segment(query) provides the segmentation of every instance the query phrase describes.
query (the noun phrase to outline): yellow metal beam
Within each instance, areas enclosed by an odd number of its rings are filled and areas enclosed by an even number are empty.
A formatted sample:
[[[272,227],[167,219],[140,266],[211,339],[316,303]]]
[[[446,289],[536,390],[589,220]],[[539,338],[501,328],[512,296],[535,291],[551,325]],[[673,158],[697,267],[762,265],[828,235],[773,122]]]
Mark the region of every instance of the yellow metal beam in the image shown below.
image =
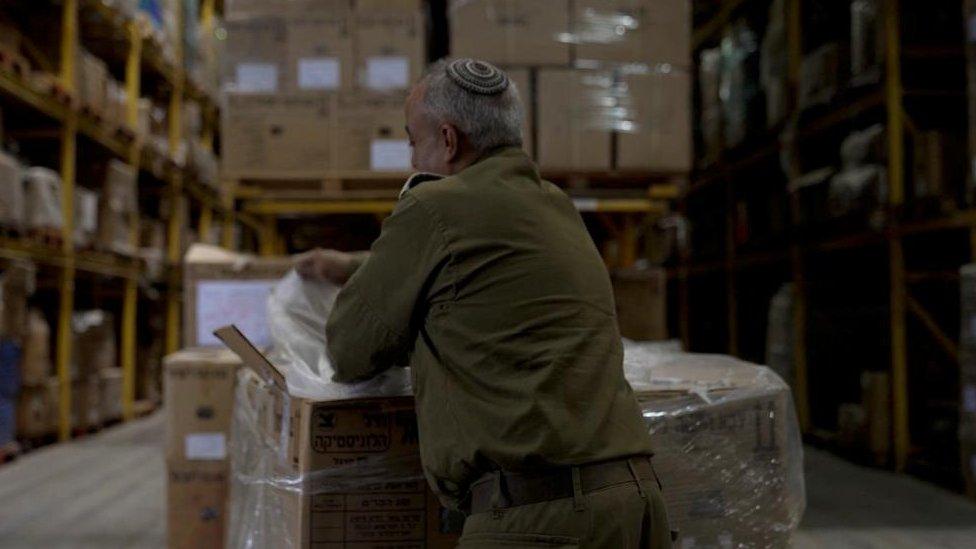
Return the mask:
[[[272,256],[276,254],[277,248],[277,223],[274,217],[268,216],[264,221],[261,229],[259,232],[259,253],[263,256]]]
[[[179,265],[182,253],[183,202],[183,173],[174,170],[169,179],[169,192],[171,203],[171,208],[168,224],[167,260],[170,267]],[[174,269],[170,273],[166,299],[166,353],[172,353],[179,350],[181,338],[180,299],[177,290],[179,283],[179,271]],[[179,147],[182,137],[182,119],[184,84],[181,71],[176,71],[173,83],[168,114],[169,122],[169,156],[174,157]],[[177,44],[177,59],[181,59],[181,44]],[[177,66],[182,66],[179,62]]]
[[[76,63],[78,47],[78,0],[64,0],[62,7],[62,33],[60,45],[60,77],[62,85],[69,91],[75,91],[76,75]]]
[[[73,202],[76,162],[76,139],[77,119],[73,114],[68,116],[62,129],[61,144],[61,171],[62,185],[61,192],[63,223],[63,252],[65,264],[60,273],[58,317],[57,321],[56,368],[59,386],[58,435],[60,440],[70,439],[71,429],[71,369],[73,332],[72,321],[74,302],[74,282],[75,276],[73,238]]]
[[[200,210],[200,215],[198,225],[198,230],[200,241],[210,244],[216,244],[209,239],[213,221],[213,210],[208,204],[202,204]]]
[[[135,398],[136,360],[137,307],[138,297],[138,287],[135,279],[126,279],[124,285],[121,333],[121,352],[120,359],[122,370],[122,410],[124,419],[129,420],[135,418],[134,409]]]
[[[892,206],[900,206],[904,201],[904,114],[902,101],[903,95],[901,76],[900,53],[899,0],[884,0],[885,62],[885,97],[887,113],[887,125],[885,129],[888,140],[888,175],[889,201]]]

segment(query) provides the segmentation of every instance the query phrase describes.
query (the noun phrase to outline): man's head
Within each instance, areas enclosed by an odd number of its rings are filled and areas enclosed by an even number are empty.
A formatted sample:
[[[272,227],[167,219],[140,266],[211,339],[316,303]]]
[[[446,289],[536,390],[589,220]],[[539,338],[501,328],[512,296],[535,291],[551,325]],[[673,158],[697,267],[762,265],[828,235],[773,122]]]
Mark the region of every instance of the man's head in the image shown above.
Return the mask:
[[[440,61],[433,65],[411,91],[406,104],[407,129],[412,147],[412,163],[416,170],[451,176],[471,165],[492,149],[505,146],[521,146],[523,114],[518,91],[503,72],[489,63],[468,59]]]

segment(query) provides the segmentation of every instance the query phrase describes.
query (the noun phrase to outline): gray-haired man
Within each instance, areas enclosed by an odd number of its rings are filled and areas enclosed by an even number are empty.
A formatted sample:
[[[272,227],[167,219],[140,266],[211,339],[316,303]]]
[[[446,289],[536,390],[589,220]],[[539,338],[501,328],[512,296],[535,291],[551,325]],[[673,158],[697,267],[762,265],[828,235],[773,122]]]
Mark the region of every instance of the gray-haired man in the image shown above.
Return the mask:
[[[302,274],[345,283],[327,327],[337,382],[367,379],[410,357],[416,397],[422,460],[430,485],[447,504],[469,511],[460,547],[582,547],[619,548],[670,547],[670,532],[657,480],[650,463],[650,440],[631,390],[623,375],[621,345],[608,273],[571,200],[555,186],[543,180],[522,148],[519,92],[502,71],[485,62],[467,59],[437,63],[410,93],[405,111],[415,167],[422,172],[408,180],[397,206],[368,255],[320,251],[303,256],[298,265]]]

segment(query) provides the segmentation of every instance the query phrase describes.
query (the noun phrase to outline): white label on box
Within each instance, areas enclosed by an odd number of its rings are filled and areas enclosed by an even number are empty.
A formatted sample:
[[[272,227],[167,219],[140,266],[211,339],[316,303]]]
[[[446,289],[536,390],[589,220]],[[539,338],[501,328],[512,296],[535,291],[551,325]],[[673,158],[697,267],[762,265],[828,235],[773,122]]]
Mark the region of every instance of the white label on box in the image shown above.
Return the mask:
[[[331,57],[324,57],[320,58],[303,58],[298,60],[298,84],[300,89],[336,89],[340,87],[341,80],[340,71],[340,62],[337,58]]]
[[[976,385],[966,385],[963,389],[963,409],[969,413],[976,413]]]
[[[226,438],[224,433],[216,432],[209,432],[205,433],[191,433],[186,435],[184,439],[185,455],[186,459],[195,460],[222,460],[226,458]]]
[[[276,65],[271,63],[239,63],[236,71],[237,91],[246,92],[276,92],[278,87],[278,69]]]
[[[370,165],[372,170],[381,171],[402,171],[411,169],[411,149],[409,144],[409,140],[402,139],[376,139],[371,142],[370,157]]]
[[[271,343],[270,333],[267,325],[266,306],[268,297],[277,280],[213,280],[198,282],[196,286],[196,326],[197,346],[219,346],[223,344],[213,334],[214,330],[232,323],[236,325],[247,338],[260,348]]]
[[[366,87],[379,90],[398,89],[407,88],[409,84],[409,59],[401,56],[378,56],[368,58],[366,62]]]

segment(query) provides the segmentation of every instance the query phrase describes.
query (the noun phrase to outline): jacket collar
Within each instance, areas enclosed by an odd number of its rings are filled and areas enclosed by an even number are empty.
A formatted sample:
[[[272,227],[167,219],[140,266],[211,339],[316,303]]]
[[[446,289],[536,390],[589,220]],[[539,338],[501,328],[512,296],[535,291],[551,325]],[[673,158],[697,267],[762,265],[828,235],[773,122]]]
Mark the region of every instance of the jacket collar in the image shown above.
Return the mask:
[[[402,198],[405,193],[415,187],[425,182],[443,179],[445,177],[440,175],[424,172],[419,172],[411,175],[407,180],[399,193],[398,198]]]
[[[508,168],[538,180],[539,174],[535,166],[524,150],[519,147],[500,147],[489,152],[476,162],[455,175],[461,177],[468,173],[476,173],[482,170],[499,170],[499,161]],[[398,198],[402,198],[406,192],[425,182],[444,179],[445,176],[424,172],[418,172],[409,177],[400,192]]]

